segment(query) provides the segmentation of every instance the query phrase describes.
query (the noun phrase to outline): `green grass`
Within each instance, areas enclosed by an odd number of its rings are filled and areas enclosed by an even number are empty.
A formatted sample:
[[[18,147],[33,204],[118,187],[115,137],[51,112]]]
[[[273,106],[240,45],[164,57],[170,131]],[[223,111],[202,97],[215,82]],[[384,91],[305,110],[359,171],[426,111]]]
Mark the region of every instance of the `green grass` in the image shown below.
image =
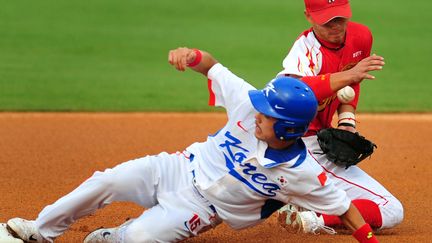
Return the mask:
[[[298,34],[308,26],[303,16],[303,1],[281,1],[235,0],[206,1],[130,0],[119,1],[109,0],[74,1],[58,0],[27,1],[19,0],[11,1],[0,0],[0,110],[9,111],[208,111],[206,78],[192,72],[179,73],[167,63],[168,51],[179,46],[197,47],[208,51],[238,75],[260,88],[280,70],[282,61]],[[386,65],[383,71],[375,74],[378,80],[364,81],[359,111],[383,112],[406,111],[432,111],[432,85],[427,74],[432,49],[430,45],[432,38],[430,9],[432,2],[421,0],[411,4],[398,0],[365,1],[352,0],[353,20],[365,23],[370,27],[375,37],[374,52],[386,56]]]

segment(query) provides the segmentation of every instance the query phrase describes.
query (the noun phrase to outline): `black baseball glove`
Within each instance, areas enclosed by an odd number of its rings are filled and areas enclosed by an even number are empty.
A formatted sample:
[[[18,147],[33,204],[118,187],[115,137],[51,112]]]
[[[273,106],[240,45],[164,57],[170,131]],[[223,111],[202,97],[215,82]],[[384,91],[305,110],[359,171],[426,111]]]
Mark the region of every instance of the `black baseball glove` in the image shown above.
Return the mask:
[[[317,134],[319,144],[324,154],[326,154],[327,158],[334,163],[339,166],[347,168],[360,162],[364,159],[372,154],[377,146],[372,142],[357,133],[354,133],[344,130],[332,128],[329,128],[320,130]]]

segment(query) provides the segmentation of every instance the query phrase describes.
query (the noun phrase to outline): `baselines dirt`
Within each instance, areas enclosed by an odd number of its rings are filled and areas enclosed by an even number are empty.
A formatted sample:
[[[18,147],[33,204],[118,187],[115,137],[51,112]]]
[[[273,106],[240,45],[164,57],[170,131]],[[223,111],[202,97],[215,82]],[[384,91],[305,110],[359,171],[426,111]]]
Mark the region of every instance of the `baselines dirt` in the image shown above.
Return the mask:
[[[131,159],[164,151],[171,152],[180,151],[193,142],[205,140],[206,136],[213,133],[225,123],[226,117],[221,113],[87,113],[0,113],[0,120],[0,196],[0,223],[12,217],[36,218],[37,214],[45,205],[50,204],[73,189],[97,170],[102,170]],[[360,166],[389,189],[404,204],[405,216],[403,223],[396,228],[378,233],[379,239],[383,242],[429,242],[430,209],[429,201],[432,196],[432,189],[427,186],[432,175],[432,169],[427,165],[432,155],[432,114],[399,114],[377,115],[359,114],[359,129],[363,135],[377,142],[378,148],[371,158],[361,162]],[[277,226],[276,217],[272,216],[265,223],[253,228],[241,231],[234,231],[224,225],[188,242],[237,242],[241,241],[266,242],[292,242],[296,241],[309,242],[355,242],[352,237],[341,234],[333,236],[325,235],[316,236],[287,234],[284,229]],[[142,211],[141,207],[128,203],[115,203],[98,212],[75,223],[69,231],[56,242],[80,242],[87,233],[101,226],[109,227],[121,224],[126,218],[140,215]]]

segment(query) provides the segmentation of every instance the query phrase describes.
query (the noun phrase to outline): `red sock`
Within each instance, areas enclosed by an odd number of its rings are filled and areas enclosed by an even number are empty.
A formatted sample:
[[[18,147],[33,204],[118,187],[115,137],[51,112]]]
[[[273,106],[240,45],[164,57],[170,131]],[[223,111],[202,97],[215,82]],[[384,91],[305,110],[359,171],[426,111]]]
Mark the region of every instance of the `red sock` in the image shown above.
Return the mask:
[[[356,230],[353,234],[354,237],[361,243],[379,243],[378,239],[375,237],[370,226],[371,225],[365,224],[363,226]]]
[[[378,205],[373,202],[369,200],[363,199],[357,199],[352,201],[352,202],[357,208],[364,219],[372,228],[380,228],[382,225],[382,219],[380,211]],[[332,227],[343,226],[342,222],[338,216],[322,214],[324,221],[324,225]]]

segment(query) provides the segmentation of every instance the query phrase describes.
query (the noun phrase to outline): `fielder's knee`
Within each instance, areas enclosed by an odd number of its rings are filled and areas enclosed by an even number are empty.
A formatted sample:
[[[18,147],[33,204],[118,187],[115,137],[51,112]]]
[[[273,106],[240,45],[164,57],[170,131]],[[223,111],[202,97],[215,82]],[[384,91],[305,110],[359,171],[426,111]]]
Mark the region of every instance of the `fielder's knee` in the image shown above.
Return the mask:
[[[392,198],[388,203],[388,204],[382,207],[381,206],[381,210],[383,222],[381,229],[391,228],[394,227],[402,222],[404,217],[404,211],[403,207],[401,203],[398,199],[394,198]]]

